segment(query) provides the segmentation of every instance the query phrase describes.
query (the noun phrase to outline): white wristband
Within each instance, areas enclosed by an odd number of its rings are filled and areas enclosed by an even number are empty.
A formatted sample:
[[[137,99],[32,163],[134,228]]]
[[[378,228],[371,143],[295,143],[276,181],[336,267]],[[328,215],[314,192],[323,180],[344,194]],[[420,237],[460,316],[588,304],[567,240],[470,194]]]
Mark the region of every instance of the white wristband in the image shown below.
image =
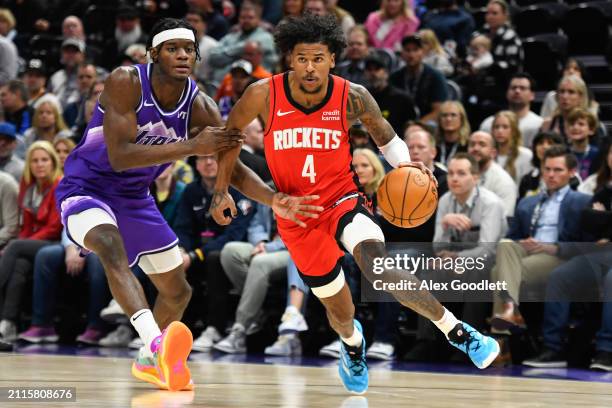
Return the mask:
[[[382,153],[386,160],[393,168],[397,168],[400,163],[406,162],[410,162],[410,156],[408,148],[405,142],[396,135],[393,139],[385,145],[378,148]]]

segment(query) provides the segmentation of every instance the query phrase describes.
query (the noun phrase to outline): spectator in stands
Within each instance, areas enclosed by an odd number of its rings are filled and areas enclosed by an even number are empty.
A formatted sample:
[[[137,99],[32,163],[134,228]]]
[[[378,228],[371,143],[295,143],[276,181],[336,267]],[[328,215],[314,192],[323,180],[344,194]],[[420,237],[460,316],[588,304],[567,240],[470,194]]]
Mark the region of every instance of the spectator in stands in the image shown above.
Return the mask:
[[[436,36],[435,32],[429,29],[421,29],[417,34],[421,37],[423,46],[424,57],[422,62],[436,69],[449,78],[454,72],[454,68],[450,61],[449,56],[445,49],[440,44]]]
[[[0,34],[0,86],[1,86],[16,78],[18,73],[18,52],[14,42]]]
[[[433,30],[441,43],[451,51],[456,49],[456,54],[459,58],[466,54],[466,48],[475,29],[475,23],[473,17],[463,7],[459,7],[456,0],[441,0],[436,3],[437,7],[427,13],[423,18],[422,27]]]
[[[12,240],[3,250],[0,259],[0,324],[0,336],[5,340],[14,340],[17,336],[17,322],[19,318],[22,295],[32,268],[32,263],[38,250],[48,244],[59,240],[62,228],[60,219],[60,215],[55,202],[55,189],[61,178],[61,171],[58,158],[51,144],[45,141],[40,141],[34,143],[28,150],[26,157],[26,164],[23,177],[20,184],[18,199],[21,223],[18,239]]]
[[[80,250],[67,236],[64,231],[61,243],[44,246],[38,251],[34,260],[33,292],[32,301],[32,319],[31,326],[19,335],[19,339],[34,343],[53,343],[59,341],[59,336],[53,325],[58,288],[61,280],[60,275],[64,272],[73,279],[88,280],[88,296],[87,325],[85,331],[76,337],[76,341],[88,345],[98,345],[101,338],[103,338],[107,328],[105,323],[100,317],[100,312],[107,303],[111,297],[102,263],[96,254],[90,253],[83,258],[80,254]],[[76,298],[70,302],[73,306]]]
[[[531,148],[533,139],[538,132],[542,125],[543,119],[531,110],[531,102],[535,99],[534,88],[534,79],[527,73],[517,73],[512,76],[507,89],[506,97],[508,104],[508,109],[516,114],[519,121],[519,127],[522,137],[522,144],[526,147]],[[480,124],[480,130],[491,133],[494,116],[490,115]]]
[[[97,74],[96,67],[92,64],[88,62],[81,63],[77,70],[77,99],[67,105],[64,110],[63,115],[66,124],[69,128],[73,128],[76,124],[78,119],[82,120],[83,115],[83,111],[85,107],[85,102],[89,96],[93,85],[97,79]]]
[[[231,354],[246,352],[246,336],[253,325],[257,324],[263,313],[263,305],[268,289],[272,281],[285,276],[290,256],[275,228],[271,208],[257,203],[257,209],[250,223],[247,242],[228,242],[221,251],[221,264],[225,273],[232,283],[234,288],[240,295],[240,299],[230,334],[214,345],[214,349]]]
[[[64,40],[70,38],[74,38],[78,39],[82,41],[86,41],[85,33],[82,21],[78,16],[70,15],[65,17],[62,23],[61,30],[62,28],[62,36]]]
[[[226,120],[233,106],[240,98],[248,86],[253,80],[252,74],[253,70],[251,63],[245,60],[238,60],[231,64],[229,74],[231,75],[232,87],[232,92],[229,96],[224,96],[218,101],[219,109],[222,119]]]
[[[510,18],[510,9],[508,3],[504,0],[491,0],[488,4],[485,19],[486,23],[482,29],[481,33],[488,36],[491,41],[491,46],[494,62],[490,70],[497,80],[497,84],[507,83],[512,74],[520,70],[522,66],[524,57],[523,54],[522,43],[516,32],[512,29]]]
[[[584,228],[593,232],[597,243],[589,248],[583,247],[576,256],[552,271],[547,283],[542,330],[544,341],[543,347],[539,355],[522,363],[527,366],[552,368],[553,367],[567,367],[566,337],[565,333],[570,323],[570,302],[595,302],[601,300],[603,309],[600,328],[596,336],[596,353],[590,365],[590,369],[612,371],[612,252],[609,245],[612,238],[612,188],[608,184],[593,196],[591,207],[584,210],[582,222]]]
[[[274,69],[278,61],[278,55],[276,54],[274,40],[271,34],[259,26],[262,10],[261,5],[252,1],[246,0],[241,5],[239,17],[239,31],[230,33],[223,37],[220,41],[218,46],[210,50],[209,59],[209,63],[213,70],[213,80],[219,82],[228,71],[228,67],[234,62],[242,58],[245,46],[247,41],[254,41],[260,44],[263,54],[262,66],[271,73]]]
[[[57,71],[51,76],[49,85],[51,92],[58,96],[63,110],[71,103],[79,99],[77,80],[77,72],[79,65],[84,62],[85,54],[85,42],[75,38],[69,38],[62,41],[61,52],[61,63],[64,67]]]
[[[254,41],[247,41],[244,46],[242,55],[242,59],[249,62],[252,68],[251,77],[259,80],[260,79],[271,77],[272,73],[265,69],[262,64],[263,54],[260,44]],[[233,90],[232,88],[233,80],[231,72],[228,72],[224,77],[218,89],[215,99],[217,101],[224,97],[232,95]]]
[[[304,12],[320,16],[325,16],[329,14],[329,10],[327,9],[325,0],[306,0],[305,5]]]
[[[12,175],[4,171],[0,170],[0,253],[8,242],[17,236],[19,224],[18,191],[18,185]]]
[[[486,188],[496,194],[502,201],[506,210],[506,217],[513,217],[517,198],[517,186],[512,178],[500,165],[495,162],[495,158],[497,153],[497,142],[489,133],[481,131],[477,131],[470,136],[468,146],[468,153],[478,161],[480,174],[479,181],[479,185]]]
[[[469,44],[468,54],[465,61],[468,63],[472,73],[474,74],[487,69],[494,63],[493,56],[491,53],[491,40],[485,35],[480,34],[473,37]]]
[[[363,25],[356,25],[350,29],[347,38],[348,45],[346,52],[345,59],[336,65],[336,73],[345,79],[357,84],[368,86],[368,84],[365,73],[365,58],[369,55],[370,51],[368,44],[369,42],[369,34]]]
[[[15,153],[18,143],[16,129],[13,124],[6,122],[0,122],[0,170],[9,174],[14,178],[16,182],[20,183],[24,167],[24,163],[22,159],[18,157]]]
[[[497,151],[496,162],[506,170],[518,185],[523,176],[529,173],[532,169],[531,165],[532,151],[522,146],[522,139],[516,115],[511,111],[499,111],[494,117],[492,128],[492,135],[497,143]]]
[[[550,147],[554,145],[564,145],[561,136],[553,132],[539,132],[532,141],[532,158],[531,162],[533,170],[521,179],[519,186],[519,200],[526,196],[536,195],[546,188],[541,176],[541,163],[543,159],[545,151]],[[578,178],[572,178],[570,181],[570,186],[575,189],[577,185],[573,185],[574,182],[579,183]]]
[[[581,180],[585,180],[596,171],[596,165],[598,165],[599,153],[599,148],[595,145],[590,143],[590,139],[594,138],[598,125],[597,117],[587,110],[582,108],[575,108],[569,114],[567,118],[568,130],[567,130],[570,146],[570,152],[574,154],[578,161],[578,165],[577,172]]]
[[[470,125],[463,105],[458,101],[446,101],[441,104],[437,119],[437,137],[438,143],[436,160],[446,166],[451,158],[458,152],[466,152],[470,133]]]
[[[81,139],[83,134],[93,114],[93,111],[100,95],[104,88],[104,81],[98,74],[98,76],[87,95],[82,107],[77,116],[75,125],[71,128],[72,138],[77,144]]]
[[[417,115],[413,99],[409,94],[401,89],[389,84],[389,68],[385,59],[379,52],[372,52],[365,60],[365,69],[366,79],[369,85],[368,89],[372,95],[379,107],[383,116],[393,128],[397,134],[401,134],[404,125],[407,121],[416,119]]]
[[[147,50],[145,45],[140,43],[136,43],[127,47],[124,52],[124,56],[130,60],[128,65],[139,64],[144,64],[148,62],[147,57]]]
[[[562,77],[573,75],[580,77],[587,85],[588,81],[588,72],[584,64],[578,59],[570,57],[566,62],[562,73]],[[540,116],[544,118],[553,116],[558,105],[557,98],[557,93],[555,89],[546,94],[540,112]],[[589,101],[588,104],[588,108],[593,114],[597,115],[599,106],[595,100],[592,91],[587,87],[587,93]]]
[[[337,5],[338,0],[325,0],[325,5],[329,13],[335,16],[336,19],[346,37],[348,37],[348,34],[351,28],[355,26],[355,20],[351,14],[351,13]]]
[[[186,186],[183,182],[177,179],[173,172],[174,172],[175,163],[173,162],[156,178],[154,183],[150,187],[151,194],[154,198],[157,206],[165,220],[167,221],[170,226],[173,226],[176,220],[178,212],[178,207],[181,201],[182,196]]]
[[[186,0],[187,5],[191,8],[198,10],[204,14],[207,28],[207,34],[218,41],[228,33],[229,29],[229,23],[223,15],[220,2],[215,2],[212,0]]]
[[[282,0],[282,10],[283,18],[280,20],[279,24],[283,23],[288,17],[298,17],[302,15],[304,11],[305,5],[305,0]]]
[[[0,8],[0,36],[1,36],[9,40],[14,42],[17,35],[16,26],[16,21],[14,16],[12,12],[8,9],[4,8]]]
[[[198,81],[206,83],[211,81],[211,69],[208,61],[208,57],[210,50],[218,45],[218,41],[206,34],[206,18],[205,14],[197,9],[192,8],[185,14],[185,19],[196,31],[199,47],[199,52],[201,60],[197,62],[196,68],[193,70]]]
[[[245,138],[239,157],[242,162],[259,176],[263,180],[267,182],[271,181],[272,179],[267,163],[264,156],[264,129],[263,122],[258,118],[247,125],[244,130]]]
[[[441,103],[448,99],[448,93],[446,81],[442,73],[435,69],[423,63],[424,53],[421,36],[413,35],[402,38],[402,44],[401,57],[407,65],[390,76],[390,83],[394,86],[407,91],[413,98],[419,108],[420,118],[424,122],[436,120],[440,107]]]
[[[22,81],[16,80],[12,80],[0,87],[0,103],[4,111],[4,117],[6,121],[13,124],[16,128],[17,135],[21,137],[31,125],[33,116],[33,109],[27,105],[28,96],[27,89]]]
[[[118,63],[118,56],[124,55],[125,51],[129,46],[137,43],[142,44],[147,44],[148,40],[148,36],[142,29],[140,21],[140,13],[135,7],[128,4],[123,4],[118,7],[115,19],[115,24],[114,37],[105,43],[104,49],[106,53],[105,61]]]
[[[34,110],[40,102],[47,101],[52,102],[61,108],[61,105],[57,96],[47,91],[46,87],[47,83],[47,76],[45,66],[41,59],[32,59],[27,62],[23,76],[23,80],[28,92],[28,105]]]
[[[439,200],[435,223],[434,250],[437,256],[443,259],[460,257],[475,259],[479,257],[486,259],[493,259],[495,252],[495,243],[505,236],[507,229],[504,205],[497,195],[478,184],[479,166],[473,157],[463,151],[450,158],[447,178],[449,189]],[[435,343],[437,331],[432,323],[420,317],[418,322],[417,343],[407,356],[410,360],[424,361],[435,358],[437,348]],[[463,303],[463,319],[472,321],[480,327],[484,326],[486,314],[483,303],[476,303],[472,302]],[[434,271],[429,277],[424,270],[420,275],[421,279],[432,278],[437,281],[445,280],[440,271]],[[486,277],[473,270],[471,276],[463,276],[462,281],[476,282]],[[453,280],[458,277],[452,271]]]
[[[72,134],[67,127],[57,106],[50,102],[42,102],[35,111],[33,120],[32,127],[25,132],[22,145],[15,151],[17,155],[24,158],[26,150],[36,141],[43,140],[52,143],[56,137],[70,137]]]
[[[414,34],[418,28],[419,20],[415,15],[409,0],[382,0],[380,9],[369,14],[364,25],[368,29],[371,45],[377,48],[385,48],[393,51],[397,51],[404,46],[403,39],[407,36]]]
[[[564,141],[568,141],[567,128],[566,130],[568,114],[575,108],[579,108],[588,109],[589,101],[586,85],[582,79],[578,76],[570,75],[562,78],[559,83],[556,96],[558,104],[552,116],[545,118],[541,129],[545,131],[550,130],[554,131],[560,134]]]
[[[584,241],[589,239],[580,222],[582,210],[590,205],[590,196],[570,190],[569,182],[577,166],[576,158],[561,146],[553,146],[544,153],[542,169],[546,190],[535,196],[529,196],[522,199],[517,206],[516,214],[508,234],[508,240],[501,241],[497,249],[496,264],[491,273],[492,281],[505,281],[508,289],[494,293],[494,315],[491,320],[492,327],[497,330],[512,330],[526,326],[519,311],[518,307],[520,300],[519,294],[522,281],[532,287],[541,286],[547,279],[552,270],[563,263],[564,256],[573,248],[572,243]]]
[[[607,151],[607,155],[603,159],[598,171],[590,176],[579,185],[578,191],[591,195],[599,191],[609,185],[612,185],[612,144],[609,144]]]
[[[195,181],[186,187],[179,207],[174,229],[178,236],[188,280],[194,288],[193,296],[185,314],[187,321],[207,316],[206,323],[207,328],[193,344],[193,350],[205,351],[210,350],[214,342],[220,340],[220,333],[224,332],[228,319],[228,298],[230,283],[227,277],[223,272],[220,261],[220,253],[227,242],[245,240],[248,226],[255,213],[254,203],[230,187],[230,192],[236,204],[238,215],[229,226],[218,225],[208,213],[218,169],[216,158],[212,156],[196,156],[195,161],[198,176]],[[203,281],[207,282],[208,291],[206,305],[203,299]]]
[[[53,144],[55,150],[58,156],[60,162],[60,166],[63,171],[65,161],[67,157],[70,153],[76,146],[75,142],[70,138],[66,137],[55,137]]]

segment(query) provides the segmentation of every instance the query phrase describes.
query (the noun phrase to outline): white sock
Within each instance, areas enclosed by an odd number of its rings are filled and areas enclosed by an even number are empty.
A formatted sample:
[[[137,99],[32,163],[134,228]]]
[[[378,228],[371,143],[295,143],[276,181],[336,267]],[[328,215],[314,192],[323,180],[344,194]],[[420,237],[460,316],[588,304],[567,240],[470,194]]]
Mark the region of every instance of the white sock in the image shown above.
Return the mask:
[[[300,312],[295,306],[291,305],[290,305],[288,307],[287,305],[285,312],[286,312],[294,314],[300,314]]]
[[[454,316],[452,312],[444,308],[444,312],[443,316],[440,320],[436,321],[432,321],[444,334],[448,338],[449,333],[460,321]]]
[[[363,340],[363,338],[362,333],[358,330],[356,326],[354,326],[354,330],[352,336],[348,337],[350,338],[345,338],[341,337],[341,340],[347,345],[353,347],[358,347],[362,344]]]
[[[145,353],[152,358],[152,353],[150,349],[150,346],[153,340],[161,334],[159,327],[155,321],[152,313],[150,309],[143,309],[136,312],[130,319],[130,321],[138,333],[140,338],[144,341]]]

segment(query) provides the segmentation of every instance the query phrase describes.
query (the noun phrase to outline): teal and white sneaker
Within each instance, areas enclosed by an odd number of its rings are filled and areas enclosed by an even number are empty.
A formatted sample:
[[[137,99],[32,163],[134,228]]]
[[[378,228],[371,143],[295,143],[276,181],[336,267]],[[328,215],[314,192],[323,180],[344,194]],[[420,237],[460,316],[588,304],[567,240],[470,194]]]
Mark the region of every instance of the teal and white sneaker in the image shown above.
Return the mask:
[[[467,354],[472,361],[478,368],[483,369],[489,366],[496,358],[500,351],[499,343],[491,337],[483,335],[468,324],[462,322],[457,324],[453,330],[449,333],[448,337],[450,344]]]
[[[364,339],[360,348],[354,347],[348,347],[341,341],[339,364],[339,373],[345,387],[348,391],[357,394],[362,394],[367,391],[369,378],[368,373],[368,369],[366,361],[366,344]],[[363,330],[361,324],[356,320],[354,320],[355,327],[363,334]]]

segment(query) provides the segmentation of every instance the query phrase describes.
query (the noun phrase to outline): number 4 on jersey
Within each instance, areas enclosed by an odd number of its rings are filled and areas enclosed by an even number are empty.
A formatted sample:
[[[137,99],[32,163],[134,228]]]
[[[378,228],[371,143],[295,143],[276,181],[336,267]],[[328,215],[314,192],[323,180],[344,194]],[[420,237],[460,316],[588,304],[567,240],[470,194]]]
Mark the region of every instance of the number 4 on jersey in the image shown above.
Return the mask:
[[[311,184],[314,184],[316,175],[314,168],[314,161],[313,156],[312,154],[308,154],[305,159],[304,166],[302,172],[302,177],[310,178],[309,179]]]

